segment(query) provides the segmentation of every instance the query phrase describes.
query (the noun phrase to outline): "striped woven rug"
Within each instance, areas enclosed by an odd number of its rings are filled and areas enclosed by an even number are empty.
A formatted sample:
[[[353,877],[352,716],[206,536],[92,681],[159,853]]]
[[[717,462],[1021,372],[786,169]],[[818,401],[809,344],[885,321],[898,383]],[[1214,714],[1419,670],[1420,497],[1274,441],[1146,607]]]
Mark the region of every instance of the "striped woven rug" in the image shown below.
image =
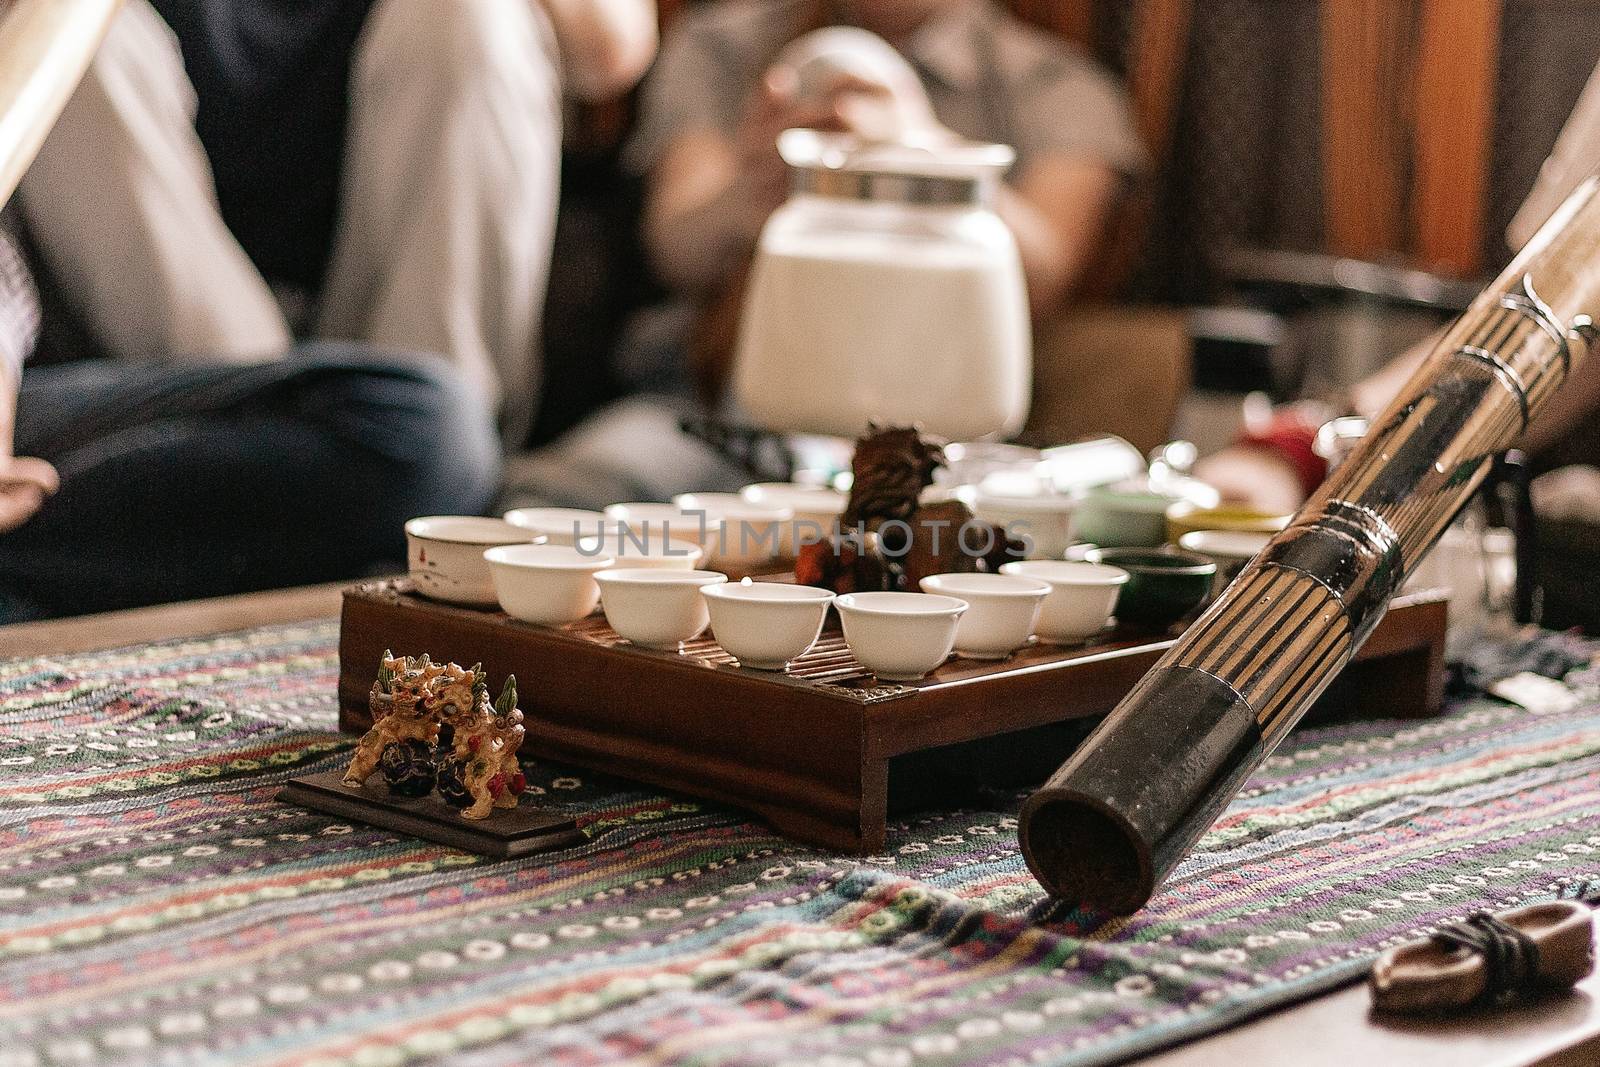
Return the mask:
[[[380,1066],[472,1053],[474,1064],[669,1063],[850,1065],[1108,1063],[1200,1034],[1357,976],[1377,949],[1473,909],[1547,897],[1600,871],[1600,693],[1576,711],[1539,715],[1491,702],[1465,703],[1440,720],[1305,730],[1274,758],[1144,913],[1116,923],[1051,907],[1025,869],[1014,835],[1018,794],[995,795],[983,810],[934,811],[894,827],[886,854],[852,859],[798,846],[737,813],[555,766],[532,769],[536,798],[580,812],[590,843],[537,861],[494,862],[281,805],[271,799],[283,778],[336,765],[350,745],[335,732],[336,625],[319,622],[73,657],[0,664],[0,1065],[230,1062]]]

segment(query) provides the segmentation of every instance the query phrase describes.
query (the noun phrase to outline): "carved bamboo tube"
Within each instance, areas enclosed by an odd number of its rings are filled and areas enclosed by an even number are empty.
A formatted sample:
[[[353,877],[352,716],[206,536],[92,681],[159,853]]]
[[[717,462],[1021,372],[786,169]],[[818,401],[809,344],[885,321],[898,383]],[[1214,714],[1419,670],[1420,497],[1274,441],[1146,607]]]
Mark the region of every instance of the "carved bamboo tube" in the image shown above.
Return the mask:
[[[1600,313],[1600,197],[1593,177],[1584,183],[1450,329],[1361,443],[1294,517],[1021,810],[1022,852],[1038,880],[1055,896],[1122,914],[1138,910],[1377,626],[1394,594],[1479,486],[1497,452],[1511,445],[1590,351]]]

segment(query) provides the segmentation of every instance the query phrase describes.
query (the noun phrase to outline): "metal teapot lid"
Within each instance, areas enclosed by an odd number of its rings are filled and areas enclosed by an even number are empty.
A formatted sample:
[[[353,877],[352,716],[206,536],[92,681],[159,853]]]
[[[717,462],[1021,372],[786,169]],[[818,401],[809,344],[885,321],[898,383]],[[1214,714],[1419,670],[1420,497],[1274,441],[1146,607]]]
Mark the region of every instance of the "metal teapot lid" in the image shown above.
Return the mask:
[[[1015,160],[1015,151],[1008,146],[955,139],[920,141],[871,141],[852,135],[804,129],[785,130],[778,139],[779,153],[791,169],[793,192],[840,198],[925,205],[976,205],[988,202],[998,181]]]

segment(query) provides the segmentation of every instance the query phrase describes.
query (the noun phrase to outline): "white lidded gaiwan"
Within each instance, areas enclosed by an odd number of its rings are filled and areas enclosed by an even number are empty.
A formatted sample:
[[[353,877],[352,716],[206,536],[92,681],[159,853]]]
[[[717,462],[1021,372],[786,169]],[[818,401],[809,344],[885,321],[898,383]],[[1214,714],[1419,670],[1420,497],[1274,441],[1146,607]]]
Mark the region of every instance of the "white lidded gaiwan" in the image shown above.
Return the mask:
[[[1028,643],[1032,636],[1044,601],[1053,588],[1044,581],[1019,575],[972,573],[950,573],[922,578],[920,585],[924,592],[950,596],[966,601],[969,606],[957,625],[954,648],[957,655],[973,659],[1000,660]]]
[[[968,607],[965,599],[925,593],[900,592],[866,592],[841,595],[833,601],[840,614],[845,641],[858,661],[884,681],[912,681],[920,679],[950,658],[959,620]]]
[[[1043,602],[1036,630],[1040,639],[1062,644],[1082,643],[1110,626],[1121,587],[1129,581],[1129,572],[1109,565],[1074,561],[1039,561],[1010,562],[1001,567],[1002,574],[1034,578],[1046,582],[1052,589]]]
[[[459,604],[488,607],[496,604],[497,597],[489,566],[483,557],[486,548],[502,545],[532,543],[537,539],[535,534],[499,519],[473,516],[429,516],[410,519],[405,525],[408,548],[408,572],[419,593],[434,599]]]
[[[742,666],[758,669],[780,671],[811,648],[819,636],[834,594],[822,588],[769,582],[753,582],[746,578],[743,582],[702,586],[700,591],[708,605],[712,634],[724,650],[738,659]]]
[[[1179,539],[1179,547],[1206,556],[1221,564],[1225,563],[1234,564],[1245,562],[1252,558],[1271,541],[1273,534],[1264,532],[1236,530],[1208,529],[1185,533]]]
[[[698,637],[708,626],[709,613],[700,589],[706,586],[728,582],[727,575],[715,571],[650,568],[614,568],[596,572],[595,577],[601,588],[602,603],[607,622],[617,634],[635,644],[652,649],[678,651],[682,643]]]
[[[592,575],[613,565],[612,556],[586,555],[573,546],[549,544],[495,546],[483,552],[483,557],[489,565],[500,606],[508,615],[523,621],[546,625],[564,625],[587,617],[595,608],[600,593]]]

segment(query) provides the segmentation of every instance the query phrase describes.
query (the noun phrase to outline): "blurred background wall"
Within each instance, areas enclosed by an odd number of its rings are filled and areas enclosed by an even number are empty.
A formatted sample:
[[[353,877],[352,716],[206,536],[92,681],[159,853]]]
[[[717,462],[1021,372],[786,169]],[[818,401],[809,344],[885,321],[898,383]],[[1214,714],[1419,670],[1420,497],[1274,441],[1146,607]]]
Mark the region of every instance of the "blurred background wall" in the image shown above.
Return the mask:
[[[1600,55],[1600,2],[1575,0],[1198,0],[1189,4],[1110,0],[1094,5],[1094,51],[1130,78],[1142,112],[1171,107],[1170,135],[1152,193],[1155,203],[1131,285],[1137,296],[1188,303],[1216,295],[1218,252],[1237,245],[1335,253],[1404,264],[1466,278],[1494,270],[1507,256],[1503,233]],[[1139,69],[1141,17],[1146,34],[1153,21],[1188,19],[1179,69],[1167,82]],[[1140,96],[1140,78],[1176,86],[1169,101]],[[1026,4],[1034,17],[1074,5]]]

